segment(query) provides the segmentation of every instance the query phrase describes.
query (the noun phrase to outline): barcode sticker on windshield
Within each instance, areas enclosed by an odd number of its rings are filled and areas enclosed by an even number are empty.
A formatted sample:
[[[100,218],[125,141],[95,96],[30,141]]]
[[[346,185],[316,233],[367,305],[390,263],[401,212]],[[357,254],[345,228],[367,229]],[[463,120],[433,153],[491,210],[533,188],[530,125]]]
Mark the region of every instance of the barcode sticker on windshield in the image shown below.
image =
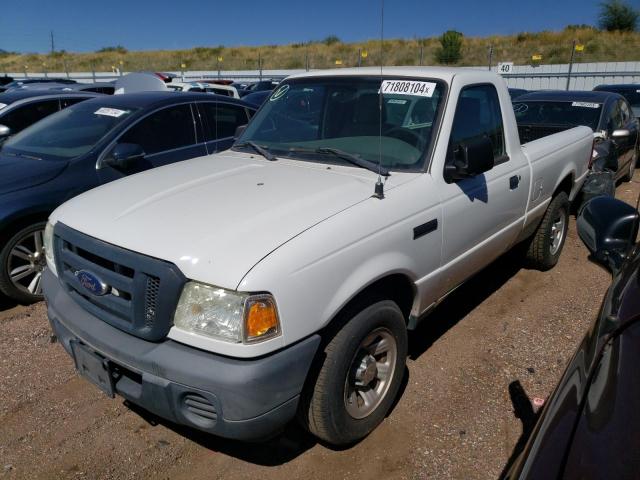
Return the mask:
[[[420,81],[398,80],[383,80],[381,87],[382,94],[413,95],[427,97],[432,97],[434,91],[437,83]]]
[[[597,103],[583,102],[572,102],[572,106],[577,107],[594,108],[598,108],[601,106]]]
[[[99,115],[109,116],[117,118],[121,116],[126,113],[128,112],[126,111],[113,108],[102,107],[95,111],[94,114]]]

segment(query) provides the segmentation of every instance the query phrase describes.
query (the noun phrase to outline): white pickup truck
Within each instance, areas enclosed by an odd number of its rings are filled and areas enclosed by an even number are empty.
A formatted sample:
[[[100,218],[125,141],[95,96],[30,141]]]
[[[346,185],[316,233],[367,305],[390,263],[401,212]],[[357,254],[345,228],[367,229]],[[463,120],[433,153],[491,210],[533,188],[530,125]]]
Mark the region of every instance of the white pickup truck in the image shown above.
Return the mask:
[[[508,91],[502,78],[488,72],[446,68],[362,68],[310,73],[289,77],[279,86],[243,132],[231,150],[134,175],[87,192],[62,205],[51,216],[44,238],[48,268],[42,281],[52,328],[82,374],[112,396],[118,394],[163,418],[228,438],[257,439],[271,435],[296,415],[314,435],[334,445],[350,444],[368,434],[383,420],[397,394],[405,366],[408,333],[446,295],[518,242],[528,242],[527,257],[532,266],[545,270],[557,263],[567,232],[570,203],[585,180],[593,141],[591,129],[582,126],[521,145]]]

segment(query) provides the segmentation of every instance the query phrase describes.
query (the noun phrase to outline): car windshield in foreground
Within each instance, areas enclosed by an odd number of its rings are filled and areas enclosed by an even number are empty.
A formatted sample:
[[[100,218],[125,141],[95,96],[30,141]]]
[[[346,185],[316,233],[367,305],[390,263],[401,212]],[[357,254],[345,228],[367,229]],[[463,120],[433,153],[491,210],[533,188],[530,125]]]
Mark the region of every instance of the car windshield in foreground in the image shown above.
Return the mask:
[[[5,154],[49,160],[66,160],[80,156],[86,153],[108,133],[139,108],[120,108],[101,106],[94,103],[79,103],[47,117],[12,137],[2,145],[2,150]]]
[[[513,106],[517,123],[523,125],[551,125],[576,126],[587,126],[597,131],[602,108],[602,104],[593,102],[573,101],[514,101]]]
[[[422,168],[425,155],[431,144],[441,101],[444,95],[444,84],[440,81],[422,79],[418,80],[385,76],[387,77],[318,77],[293,80],[280,85],[264,104],[233,148],[237,150],[252,149],[246,143],[250,141],[277,156],[315,162],[354,164],[367,168],[371,165],[380,163],[385,170],[414,171]],[[332,150],[341,154],[328,154]]]

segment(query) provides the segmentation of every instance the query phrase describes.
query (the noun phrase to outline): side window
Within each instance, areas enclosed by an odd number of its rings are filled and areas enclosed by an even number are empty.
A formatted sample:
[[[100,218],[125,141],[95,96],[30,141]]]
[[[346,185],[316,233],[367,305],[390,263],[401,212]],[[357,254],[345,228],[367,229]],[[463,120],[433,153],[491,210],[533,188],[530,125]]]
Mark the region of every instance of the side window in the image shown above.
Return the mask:
[[[631,117],[631,113],[628,105],[625,101],[621,100],[620,103],[622,125],[623,127],[630,121]]]
[[[246,111],[242,106],[228,104],[217,102],[204,102],[199,104],[199,107],[202,111],[208,125],[208,130],[206,134],[206,141],[218,140],[224,138],[233,137],[237,127],[248,123],[248,119]]]
[[[73,105],[82,101],[86,100],[91,97],[76,97],[74,98],[64,98],[60,100],[61,109],[63,109]]]
[[[136,124],[123,134],[117,143],[128,143],[139,144],[147,155],[192,145],[196,143],[196,138],[191,110],[189,104],[184,104],[166,108],[151,114]]]
[[[466,87],[461,91],[454,118],[450,141],[450,153],[453,154],[460,144],[488,137],[493,145],[494,159],[497,160],[505,154],[504,128],[497,91],[493,85],[487,84]]]
[[[12,133],[16,133],[59,110],[59,103],[56,98],[55,100],[50,100],[30,103],[26,105],[18,107],[10,111],[5,115],[0,118],[0,124],[6,125],[11,129]]]
[[[622,128],[622,124],[623,126],[621,115],[620,105],[618,102],[610,109],[609,117],[607,123],[607,129],[609,133],[612,133],[614,130]]]

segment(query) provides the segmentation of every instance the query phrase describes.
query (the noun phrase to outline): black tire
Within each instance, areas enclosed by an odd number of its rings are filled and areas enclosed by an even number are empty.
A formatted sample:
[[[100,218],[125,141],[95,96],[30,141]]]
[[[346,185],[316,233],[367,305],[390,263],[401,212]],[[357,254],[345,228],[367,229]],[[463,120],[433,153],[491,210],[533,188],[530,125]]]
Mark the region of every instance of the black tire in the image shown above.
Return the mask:
[[[568,230],[569,220],[569,212],[570,206],[567,194],[564,192],[560,192],[553,198],[546,211],[541,222],[537,228],[530,241],[526,255],[527,262],[532,268],[544,271],[551,269],[556,265],[562,251]],[[557,224],[559,218],[563,218],[563,226],[559,242],[555,247],[553,242]]]
[[[299,419],[305,428],[323,441],[336,446],[350,445],[368,435],[374,428],[380,424],[395,401],[404,373],[407,351],[407,333],[405,320],[400,309],[394,301],[385,300],[371,304],[354,315],[328,340],[323,350],[318,357],[315,369],[303,392],[299,414]],[[348,402],[352,409],[354,404],[347,399],[348,392],[353,392],[349,379],[355,380],[357,367],[360,363],[360,357],[370,357],[360,343],[379,334],[388,341],[393,340],[396,348],[394,368],[390,368],[386,388],[371,412],[362,418],[354,418],[347,409]],[[374,376],[371,384],[374,388],[367,386],[358,388],[373,390],[383,381]],[[387,363],[393,358],[393,354],[386,353],[384,358]]]
[[[11,237],[2,247],[0,251],[0,292],[17,302],[25,304],[31,304],[42,300],[43,296],[39,287],[36,294],[30,293],[27,289],[18,287],[12,280],[10,275],[10,271],[16,268],[15,262],[16,258],[12,257],[11,253],[18,243],[27,236],[36,234],[38,232],[43,232],[47,222],[37,222],[20,230]],[[29,274],[18,282],[27,286],[37,274],[41,276],[42,269],[44,265],[44,257],[40,251],[37,257],[31,263],[34,270],[34,274]],[[26,265],[31,262],[25,259],[22,264]],[[32,250],[35,252],[35,243]]]

